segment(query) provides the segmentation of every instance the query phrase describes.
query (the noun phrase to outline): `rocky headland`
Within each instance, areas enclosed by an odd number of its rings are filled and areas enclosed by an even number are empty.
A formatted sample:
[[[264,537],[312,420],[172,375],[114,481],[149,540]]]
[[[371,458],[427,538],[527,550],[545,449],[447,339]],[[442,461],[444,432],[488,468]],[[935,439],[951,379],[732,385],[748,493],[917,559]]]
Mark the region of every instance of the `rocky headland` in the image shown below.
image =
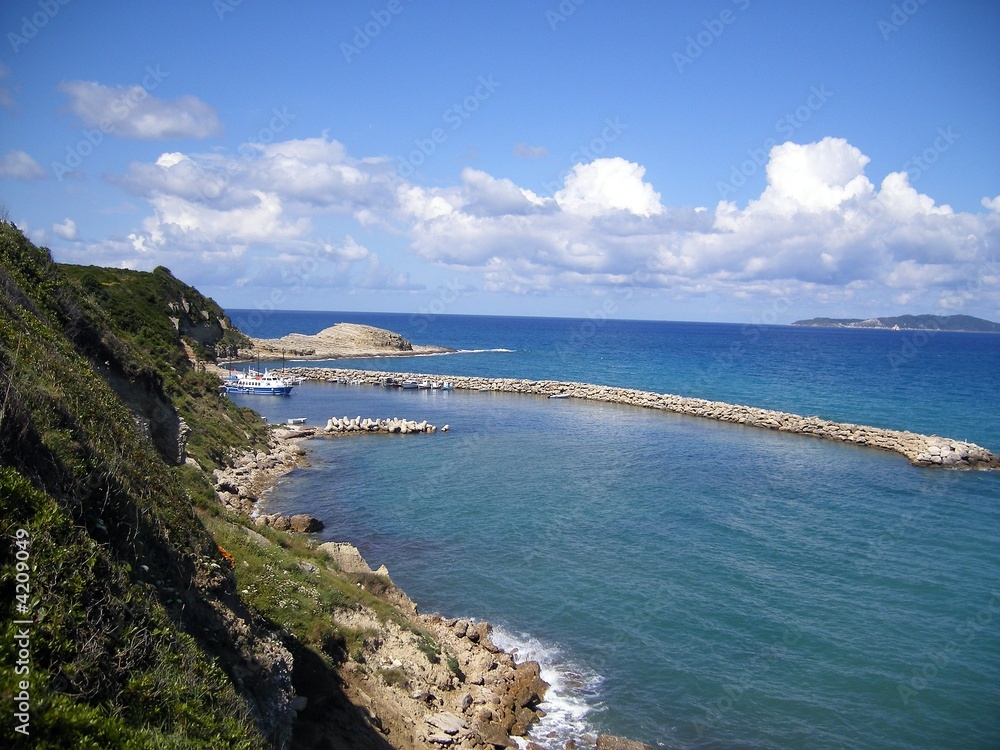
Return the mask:
[[[451,348],[431,345],[415,345],[397,333],[368,325],[345,323],[338,323],[315,334],[292,333],[277,339],[251,339],[253,347],[240,349],[239,358],[250,359],[259,355],[263,359],[274,360],[282,357],[314,360],[365,357],[410,356],[454,352]]]
[[[815,416],[804,416],[754,407],[626,388],[571,382],[465,376],[451,376],[309,367],[288,368],[292,374],[309,379],[324,380],[342,378],[370,385],[381,385],[387,378],[446,379],[457,389],[565,397],[644,407],[742,425],[804,435],[901,453],[915,466],[963,469],[1000,469],[1000,456],[974,443],[904,431],[832,421]]]

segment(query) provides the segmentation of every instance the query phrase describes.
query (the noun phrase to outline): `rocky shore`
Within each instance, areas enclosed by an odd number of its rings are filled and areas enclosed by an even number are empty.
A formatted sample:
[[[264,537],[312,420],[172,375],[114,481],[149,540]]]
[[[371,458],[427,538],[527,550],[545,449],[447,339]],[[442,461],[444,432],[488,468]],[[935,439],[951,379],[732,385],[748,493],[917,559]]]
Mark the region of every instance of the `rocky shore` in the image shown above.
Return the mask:
[[[1000,469],[1000,456],[976,444],[937,436],[840,422],[753,407],[632,389],[571,382],[465,376],[450,376],[409,373],[405,374],[336,368],[296,367],[288,370],[295,375],[309,379],[323,380],[343,378],[371,385],[380,385],[386,378],[447,379],[457,389],[565,397],[637,406],[743,425],[804,435],[900,453],[916,466],[962,469]]]
[[[351,608],[337,614],[344,627],[366,635],[356,653],[341,666],[345,694],[370,717],[370,721],[394,748],[457,748],[475,750],[518,747],[512,737],[523,737],[544,714],[540,707],[548,686],[541,678],[538,662],[519,662],[492,642],[490,623],[418,613],[416,605],[393,584],[385,565],[373,571],[356,547],[346,542],[327,542],[314,547],[329,559],[329,569],[389,603],[398,614],[392,617],[366,608]],[[329,420],[343,429],[323,431],[314,428],[274,429],[267,450],[235,456],[229,469],[215,471],[216,489],[220,502],[230,510],[256,518],[256,524],[282,531],[316,531],[323,523],[303,513],[289,517],[257,513],[257,502],[278,477],[305,463],[306,452],[299,441],[320,434],[362,432],[361,424],[389,433],[401,433],[402,420]],[[425,423],[404,424],[414,434],[434,431]],[[303,571],[319,572],[311,562],[299,563]],[[262,545],[272,544],[267,538],[247,530]]]

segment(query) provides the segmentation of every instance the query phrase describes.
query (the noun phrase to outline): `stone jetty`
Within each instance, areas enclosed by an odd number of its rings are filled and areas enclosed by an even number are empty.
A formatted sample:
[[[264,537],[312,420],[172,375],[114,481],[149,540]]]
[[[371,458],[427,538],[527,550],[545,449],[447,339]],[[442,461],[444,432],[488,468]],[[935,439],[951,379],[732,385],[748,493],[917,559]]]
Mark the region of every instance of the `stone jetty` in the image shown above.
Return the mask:
[[[1000,457],[981,446],[964,441],[903,431],[831,421],[814,416],[804,416],[754,407],[633,389],[574,382],[400,373],[333,368],[293,367],[288,372],[308,379],[325,381],[339,378],[371,385],[381,385],[387,378],[448,380],[455,389],[548,396],[559,396],[655,409],[725,422],[804,435],[900,453],[916,466],[964,469],[1000,469]]]

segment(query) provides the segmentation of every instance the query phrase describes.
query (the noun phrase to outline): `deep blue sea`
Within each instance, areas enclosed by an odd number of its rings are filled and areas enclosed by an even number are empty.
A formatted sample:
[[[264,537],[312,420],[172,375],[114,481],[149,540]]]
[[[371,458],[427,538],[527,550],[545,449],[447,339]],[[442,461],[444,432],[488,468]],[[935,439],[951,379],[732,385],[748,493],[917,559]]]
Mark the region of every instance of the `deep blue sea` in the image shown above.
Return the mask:
[[[553,688],[532,740],[561,750],[567,737],[609,731],[668,748],[1000,748],[1000,473],[916,469],[897,454],[623,406],[475,392],[404,391],[308,382],[286,397],[233,396],[275,422],[298,416],[321,425],[331,416],[403,417],[451,425],[448,434],[357,437],[310,441],[311,466],[286,476],[266,500],[272,511],[312,513],[327,522],[322,539],[354,542],[372,565],[386,564],[394,580],[425,610],[491,621],[502,644],[541,661]],[[359,322],[395,330],[416,343],[450,345],[461,353],[400,359],[339,360],[331,365],[418,373],[463,374],[585,381],[687,395],[970,440],[1000,452],[1000,336],[695,323],[347,313],[229,311],[238,327],[256,337],[315,332],[337,322]]]

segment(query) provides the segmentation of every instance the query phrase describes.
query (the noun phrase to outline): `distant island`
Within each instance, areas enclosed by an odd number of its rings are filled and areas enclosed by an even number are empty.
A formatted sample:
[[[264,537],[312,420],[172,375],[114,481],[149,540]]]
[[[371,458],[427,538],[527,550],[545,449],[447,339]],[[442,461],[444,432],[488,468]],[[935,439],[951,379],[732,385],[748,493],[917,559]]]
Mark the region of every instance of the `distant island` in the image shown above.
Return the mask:
[[[939,330],[943,331],[1000,333],[1000,323],[995,322],[967,315],[944,315],[925,314],[861,319],[838,319],[821,317],[796,321],[791,325],[802,326],[848,328],[872,328],[896,330]]]

